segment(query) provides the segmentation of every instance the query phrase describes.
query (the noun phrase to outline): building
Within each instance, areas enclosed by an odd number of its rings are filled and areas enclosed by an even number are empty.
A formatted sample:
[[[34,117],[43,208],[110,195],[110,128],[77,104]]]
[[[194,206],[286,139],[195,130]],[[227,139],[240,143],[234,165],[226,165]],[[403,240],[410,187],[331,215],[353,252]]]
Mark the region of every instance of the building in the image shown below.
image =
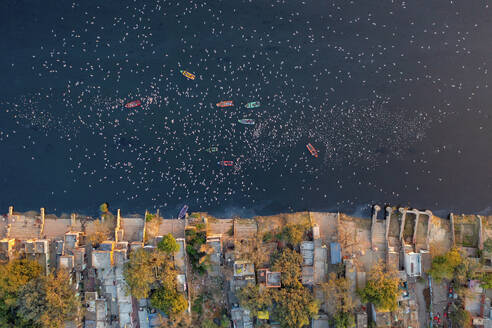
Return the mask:
[[[301,278],[303,286],[304,285],[309,285],[309,286],[314,284],[314,270],[313,266],[303,266],[302,269],[302,274]]]
[[[14,249],[15,243],[15,239],[3,238],[5,239],[0,240],[0,261],[9,261],[13,256]]]
[[[267,269],[259,269],[257,273],[258,275],[258,284],[262,284],[268,288],[280,288],[281,286],[281,273],[279,272],[272,272]]]
[[[314,262],[314,242],[312,241],[302,241],[300,246],[300,250],[303,260],[303,265],[306,266],[313,266]]]
[[[405,271],[409,277],[414,277],[421,276],[422,271],[421,262],[421,253],[409,252],[408,253],[404,253],[404,261]]]
[[[336,242],[332,242],[331,244],[330,242],[330,254],[331,264],[337,264],[341,263],[341,249],[340,244]]]
[[[234,264],[234,277],[235,279],[254,280],[255,278],[254,264],[250,262],[246,261],[235,261]]]
[[[253,328],[253,323],[251,318],[250,311],[241,307],[236,307],[231,310],[231,318],[233,322],[235,328]]]

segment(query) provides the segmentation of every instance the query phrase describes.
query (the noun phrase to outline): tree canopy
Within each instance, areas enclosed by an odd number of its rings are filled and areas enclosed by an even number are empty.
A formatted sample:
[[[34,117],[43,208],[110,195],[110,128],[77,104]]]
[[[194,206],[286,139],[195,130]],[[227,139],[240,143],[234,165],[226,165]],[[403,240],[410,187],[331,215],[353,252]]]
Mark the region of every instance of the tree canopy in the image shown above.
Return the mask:
[[[452,320],[453,324],[455,324],[459,327],[464,328],[471,328],[472,326],[472,318],[471,313],[459,306],[457,306],[453,304],[450,309],[451,310],[450,317],[451,321]]]
[[[19,295],[21,287],[38,277],[42,274],[42,267],[36,262],[25,259],[13,260],[6,264],[0,265],[0,327],[14,327],[15,322],[19,320],[16,309]]]
[[[339,312],[334,315],[333,323],[334,321],[335,328],[352,328],[356,326],[354,313],[349,312]]]
[[[170,256],[159,249],[150,252],[142,248],[140,248],[130,254],[130,259],[126,264],[124,270],[124,274],[128,287],[128,292],[136,298],[148,298],[150,294],[151,305],[171,316],[175,316],[185,310],[188,305],[186,298],[180,293],[178,293],[176,280],[177,276],[177,272]]]
[[[484,243],[483,246],[484,246],[484,250],[490,253],[492,252],[492,240],[491,238],[487,238]]]
[[[367,283],[365,288],[359,291],[362,301],[366,303],[373,303],[377,309],[384,311],[392,311],[396,310],[399,291],[399,280],[394,271],[385,271],[382,262],[380,261],[371,269]]]
[[[297,252],[286,247],[282,252],[274,256],[273,260],[272,271],[277,271],[281,272],[282,285],[288,287],[298,287],[302,284],[300,282],[301,275],[302,256]]]
[[[444,255],[439,255],[434,257],[432,262],[432,266],[429,273],[435,281],[439,283],[442,279],[446,279],[450,280],[454,277],[455,270],[459,265],[463,263],[463,258],[460,252],[457,248],[453,248]]]
[[[293,246],[297,246],[303,240],[306,229],[306,226],[302,224],[287,224],[282,228],[281,235],[282,240],[286,240],[285,241]]]
[[[332,272],[329,276],[329,280],[323,286],[327,301],[332,309],[335,311],[333,314],[341,312],[342,313],[347,313],[353,310],[354,304],[352,297],[350,293],[350,281],[346,278],[339,278],[336,274]]]
[[[266,309],[272,305],[272,293],[274,292],[267,288],[260,290],[259,285],[248,285],[240,290],[238,296],[241,306],[249,310],[253,316],[257,316],[258,311]]]
[[[148,297],[150,293],[152,285],[155,282],[161,277],[161,273],[167,269],[169,272],[172,263],[168,263],[165,254],[159,251],[149,252],[142,248],[130,253],[130,260],[125,265],[124,272],[124,276],[128,286],[128,292],[138,299]]]
[[[261,288],[255,285],[249,285],[245,287],[239,292],[238,297],[242,306],[250,310],[253,316],[257,316],[259,311],[268,310],[275,319],[279,321],[282,327],[287,328],[299,328],[309,324],[311,318],[318,313],[319,305],[314,299],[312,293],[300,283],[301,272],[302,256],[297,252],[286,247],[283,251],[275,256],[273,262],[272,271],[280,271],[282,274],[282,288],[278,289]]]
[[[21,317],[24,324],[33,323],[38,326],[45,328],[59,328],[64,327],[66,321],[75,320],[78,316],[80,306],[80,302],[78,298],[75,294],[75,290],[70,284],[68,272],[63,271],[58,271],[57,275],[40,276],[30,281],[20,289],[18,303],[18,315]]]
[[[273,313],[275,318],[279,321],[282,327],[287,328],[300,328],[309,324],[312,317],[318,313],[319,305],[314,299],[312,294],[308,289],[301,285],[299,288],[282,288],[273,293],[273,298],[277,305],[275,308]]]
[[[151,298],[151,305],[156,308],[164,312],[169,315],[176,314],[180,313],[186,310],[188,303],[185,297],[181,294],[177,293],[176,289],[168,288],[162,286],[153,292]]]
[[[157,246],[159,250],[166,252],[167,254],[171,254],[176,252],[179,251],[179,245],[176,241],[174,237],[170,233],[166,235],[165,235],[161,241],[159,242]]]

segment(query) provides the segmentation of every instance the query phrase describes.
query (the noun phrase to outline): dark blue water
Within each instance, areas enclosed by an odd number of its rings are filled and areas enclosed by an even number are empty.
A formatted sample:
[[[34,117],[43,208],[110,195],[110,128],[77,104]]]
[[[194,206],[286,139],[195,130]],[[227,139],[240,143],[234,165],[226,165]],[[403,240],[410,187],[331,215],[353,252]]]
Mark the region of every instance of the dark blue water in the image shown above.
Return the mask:
[[[407,205],[437,211],[490,212],[492,175],[490,73],[492,41],[492,15],[487,1],[379,1],[52,1],[3,1],[0,5],[2,40],[0,55],[0,208],[13,204],[21,211],[45,206],[49,212],[79,211],[91,214],[105,201],[128,212],[159,209],[168,216],[175,215],[184,203],[193,211],[207,211],[226,216],[304,210],[362,211],[375,202]],[[222,100],[234,100],[233,108],[219,109],[214,104]],[[178,72],[183,68],[197,75],[195,81],[187,80]],[[144,105],[128,110],[122,105],[138,98]],[[305,146],[310,143],[319,150],[318,158],[311,156]],[[242,117],[256,120],[253,127],[236,123]],[[244,106],[249,101],[261,101],[261,107],[247,110]],[[234,167],[219,167],[218,160],[234,160]],[[212,154],[203,151],[212,145],[220,148]]]

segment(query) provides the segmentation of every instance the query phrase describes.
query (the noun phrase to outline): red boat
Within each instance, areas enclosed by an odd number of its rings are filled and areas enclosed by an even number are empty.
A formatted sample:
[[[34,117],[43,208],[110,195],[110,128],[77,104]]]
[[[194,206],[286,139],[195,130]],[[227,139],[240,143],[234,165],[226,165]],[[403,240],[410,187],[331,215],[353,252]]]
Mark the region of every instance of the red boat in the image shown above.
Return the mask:
[[[233,106],[233,101],[231,100],[227,101],[222,101],[216,104],[217,107],[228,107]]]
[[[235,165],[233,163],[233,161],[222,161],[218,162],[219,165],[224,166],[231,166]]]
[[[309,151],[311,154],[312,155],[317,158],[318,157],[318,153],[316,149],[311,145],[313,144],[308,143],[306,146]]]
[[[126,108],[132,108],[137,107],[141,105],[141,101],[140,100],[136,100],[131,102],[130,102],[125,105]]]

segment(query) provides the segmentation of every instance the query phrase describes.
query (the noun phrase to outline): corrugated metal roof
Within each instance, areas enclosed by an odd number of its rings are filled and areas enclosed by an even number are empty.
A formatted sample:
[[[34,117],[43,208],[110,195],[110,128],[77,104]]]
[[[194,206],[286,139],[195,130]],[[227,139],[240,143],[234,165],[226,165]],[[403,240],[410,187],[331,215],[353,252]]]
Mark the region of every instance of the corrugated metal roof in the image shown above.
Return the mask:
[[[341,248],[339,243],[333,242],[329,244],[331,245],[330,246],[331,264],[337,264],[341,262]]]

